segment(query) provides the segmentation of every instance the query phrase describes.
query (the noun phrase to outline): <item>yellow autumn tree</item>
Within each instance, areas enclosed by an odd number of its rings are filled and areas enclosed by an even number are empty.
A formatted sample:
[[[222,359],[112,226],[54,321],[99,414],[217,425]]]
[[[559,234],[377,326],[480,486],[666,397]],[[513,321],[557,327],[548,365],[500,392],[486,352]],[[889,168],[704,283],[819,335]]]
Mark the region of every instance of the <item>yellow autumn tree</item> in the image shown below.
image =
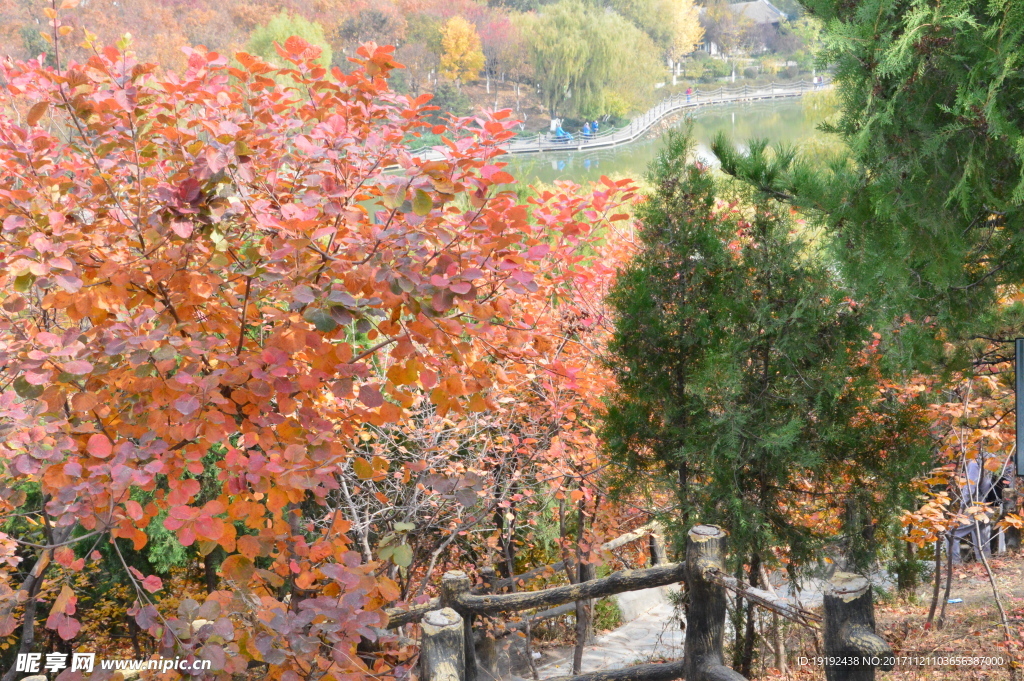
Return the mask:
[[[610,0],[610,6],[617,12],[646,33],[666,58],[674,60],[692,51],[703,39],[704,31],[700,21],[699,9],[693,0]]]
[[[440,63],[440,73],[444,76],[459,83],[464,82],[467,78],[476,76],[484,66],[485,61],[480,38],[472,24],[460,16],[455,16],[448,20],[441,29],[442,41],[442,53]]]
[[[704,29],[700,22],[698,8],[692,0],[673,0],[666,8],[672,35],[671,58],[676,59],[691,52],[702,42],[704,35]]]

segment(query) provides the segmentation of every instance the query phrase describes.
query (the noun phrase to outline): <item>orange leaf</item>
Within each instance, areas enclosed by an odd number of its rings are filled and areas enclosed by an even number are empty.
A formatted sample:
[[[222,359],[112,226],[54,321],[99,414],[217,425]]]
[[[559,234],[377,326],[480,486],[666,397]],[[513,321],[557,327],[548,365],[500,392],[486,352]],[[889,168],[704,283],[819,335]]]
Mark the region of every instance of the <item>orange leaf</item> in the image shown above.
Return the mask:
[[[46,112],[48,109],[49,103],[45,101],[37,103],[31,107],[27,116],[27,122],[29,126],[35,126]]]
[[[221,565],[221,574],[225,580],[236,582],[240,585],[247,584],[255,569],[251,559],[236,554],[225,559]]]
[[[261,548],[259,540],[255,536],[249,535],[244,535],[237,538],[236,543],[237,550],[246,557],[250,559],[255,559],[260,553]]]
[[[268,492],[266,505],[269,510],[276,514],[289,503],[289,498],[287,492],[279,488],[275,487]]]

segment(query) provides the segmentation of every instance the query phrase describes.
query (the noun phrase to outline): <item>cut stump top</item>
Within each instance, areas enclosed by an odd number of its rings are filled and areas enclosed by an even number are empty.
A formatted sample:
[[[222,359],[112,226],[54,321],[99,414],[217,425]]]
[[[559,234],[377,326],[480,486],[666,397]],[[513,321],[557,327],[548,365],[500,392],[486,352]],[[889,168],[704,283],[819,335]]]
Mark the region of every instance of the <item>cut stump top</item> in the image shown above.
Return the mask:
[[[692,541],[701,542],[722,537],[727,534],[720,527],[713,525],[697,525],[690,530],[688,535]]]
[[[840,598],[845,602],[849,602],[863,595],[870,587],[870,582],[864,577],[857,574],[845,572],[837,572],[830,581],[830,586],[828,590],[827,595]]]

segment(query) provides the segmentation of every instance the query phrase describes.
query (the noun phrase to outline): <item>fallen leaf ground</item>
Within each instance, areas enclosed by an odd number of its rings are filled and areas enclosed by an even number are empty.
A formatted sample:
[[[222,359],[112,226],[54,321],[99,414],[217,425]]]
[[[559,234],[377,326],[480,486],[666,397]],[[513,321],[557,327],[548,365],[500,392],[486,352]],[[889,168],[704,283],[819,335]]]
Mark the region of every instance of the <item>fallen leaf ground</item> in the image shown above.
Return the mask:
[[[1006,641],[997,606],[985,568],[981,563],[970,563],[954,567],[949,599],[963,599],[961,603],[947,604],[943,626],[926,626],[932,595],[932,583],[922,585],[911,598],[876,598],[876,627],[900,657],[1002,657],[1004,661],[1015,660],[1017,680],[1024,679],[1024,552],[989,559],[1011,630],[1010,643]],[[967,681],[1008,681],[1012,678],[1009,664],[999,666],[971,664],[938,666],[914,665],[887,672],[876,672],[876,679],[887,681],[936,680]],[[785,678],[794,681],[813,681],[826,678],[820,666],[794,664],[785,675],[774,669],[765,670],[761,678]],[[790,658],[804,656],[810,658],[815,654],[811,636],[791,637]],[[939,619],[942,592],[935,619]]]

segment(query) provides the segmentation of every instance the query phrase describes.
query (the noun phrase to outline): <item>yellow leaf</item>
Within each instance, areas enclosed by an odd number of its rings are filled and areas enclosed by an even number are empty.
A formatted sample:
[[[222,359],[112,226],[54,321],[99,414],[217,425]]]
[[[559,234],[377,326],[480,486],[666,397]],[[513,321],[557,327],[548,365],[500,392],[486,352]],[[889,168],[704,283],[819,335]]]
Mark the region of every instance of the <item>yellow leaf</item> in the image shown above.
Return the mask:
[[[366,480],[372,478],[374,474],[373,466],[368,461],[360,457],[358,457],[353,460],[353,469],[359,479]]]

